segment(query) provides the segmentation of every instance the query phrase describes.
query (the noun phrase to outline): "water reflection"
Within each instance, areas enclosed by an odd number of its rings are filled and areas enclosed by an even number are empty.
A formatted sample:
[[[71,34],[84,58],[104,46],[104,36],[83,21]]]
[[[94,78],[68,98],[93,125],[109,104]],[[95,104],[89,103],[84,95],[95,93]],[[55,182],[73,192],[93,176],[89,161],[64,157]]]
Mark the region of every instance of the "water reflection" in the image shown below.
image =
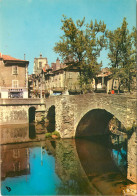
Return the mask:
[[[1,125],[0,133],[1,139],[1,144],[16,143],[26,142],[34,140],[33,141],[45,140],[45,134],[46,128],[41,124],[37,124],[33,123],[29,124],[28,123],[26,124],[19,124],[5,125]]]
[[[9,146],[2,147],[1,160],[2,158],[1,169],[1,176],[2,180],[8,177],[14,177],[19,176],[26,175],[30,174],[29,155],[29,149],[27,148],[19,148],[17,145],[13,148],[9,148]]]
[[[104,136],[97,136],[89,140],[85,140],[81,139],[76,140],[77,151],[79,156],[80,161],[85,172],[91,184],[95,186],[100,193],[104,195],[121,195],[123,190],[124,189],[126,184],[130,182],[126,179],[127,173],[127,168],[123,166],[127,166],[127,160],[125,155],[125,159],[121,159],[121,156],[117,156],[116,160],[114,159],[117,153],[121,154],[123,153],[122,148],[117,147],[117,149],[115,145],[110,145]],[[121,166],[121,170],[120,171],[119,165]],[[121,160],[123,160],[123,161],[121,165]]]
[[[43,128],[41,131],[35,127],[31,130],[35,131],[35,137],[30,138],[28,132],[25,132],[25,127],[21,130],[26,133],[26,137],[21,139],[23,134],[16,138],[24,143],[2,145],[1,150],[1,167],[2,171],[1,175],[2,181],[2,194],[5,195],[55,195],[123,195],[123,191],[126,189],[126,185],[132,183],[127,180],[127,148],[126,139],[115,138],[115,142],[110,143],[107,141],[110,141],[108,136],[95,136],[87,140],[87,139],[44,140],[39,142],[33,142],[38,138],[39,140],[42,136]],[[11,187],[11,191],[7,192],[6,186]],[[14,137],[9,141],[15,141]],[[19,136],[18,134],[14,134],[14,136]],[[28,131],[29,127],[26,130]]]

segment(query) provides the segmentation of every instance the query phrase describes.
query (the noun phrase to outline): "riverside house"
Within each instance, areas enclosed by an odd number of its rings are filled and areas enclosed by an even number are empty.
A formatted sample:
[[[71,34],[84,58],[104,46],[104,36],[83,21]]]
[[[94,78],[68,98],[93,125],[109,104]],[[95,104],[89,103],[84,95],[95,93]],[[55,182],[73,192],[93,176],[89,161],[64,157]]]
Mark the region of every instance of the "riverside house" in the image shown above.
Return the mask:
[[[29,61],[17,59],[8,55],[3,55],[5,54],[0,53],[0,97],[3,98],[28,98],[28,67]]]

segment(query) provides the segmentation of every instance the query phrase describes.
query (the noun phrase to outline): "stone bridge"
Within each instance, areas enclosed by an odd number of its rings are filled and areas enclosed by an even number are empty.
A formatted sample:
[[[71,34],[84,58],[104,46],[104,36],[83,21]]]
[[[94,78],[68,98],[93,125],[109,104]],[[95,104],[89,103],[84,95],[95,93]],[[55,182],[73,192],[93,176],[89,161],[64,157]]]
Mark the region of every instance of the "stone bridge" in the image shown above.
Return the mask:
[[[123,126],[127,129],[131,128],[136,121],[137,107],[136,109],[137,104],[136,99],[135,97],[120,95],[95,94],[87,94],[83,95],[79,95],[59,96],[47,98],[45,101],[47,112],[50,107],[54,105],[55,107],[55,112],[56,130],[60,132],[62,138],[70,138],[75,137],[76,133],[76,132],[79,128],[79,123],[83,120],[84,123],[81,126],[86,129],[86,124],[90,123],[89,122],[89,118],[95,128],[100,124],[103,126],[102,121],[103,121],[107,124],[112,117],[113,116],[114,116],[120,121]],[[96,120],[98,121],[95,125],[94,121]]]
[[[29,118],[34,112],[34,117],[32,116],[33,119],[35,119],[35,114],[37,118],[37,116],[41,116],[44,112],[45,115],[45,105],[41,99],[0,99],[0,125],[5,124],[16,124],[29,123],[30,118]]]
[[[61,96],[51,97],[45,100],[46,107],[47,113],[52,106],[56,107],[55,108],[55,128],[60,134],[62,138],[72,138],[76,136],[91,136],[92,133],[97,134],[102,134],[101,131],[107,129],[108,124],[110,120],[114,117],[119,120],[124,127],[126,131],[131,130],[132,126],[137,123],[137,104],[136,97],[121,95],[94,94],[87,94],[85,95],[65,96]],[[127,142],[128,148],[127,146],[128,152],[127,150],[128,158],[127,156],[128,165],[127,178],[136,183],[137,183],[137,172],[136,174],[137,168],[137,134],[135,130]]]

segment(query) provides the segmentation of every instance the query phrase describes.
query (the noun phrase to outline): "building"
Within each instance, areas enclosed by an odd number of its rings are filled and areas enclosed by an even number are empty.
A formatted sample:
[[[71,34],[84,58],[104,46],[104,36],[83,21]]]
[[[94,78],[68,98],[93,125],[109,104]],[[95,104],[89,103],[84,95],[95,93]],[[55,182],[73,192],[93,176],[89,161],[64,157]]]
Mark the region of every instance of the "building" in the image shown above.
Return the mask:
[[[3,55],[1,52],[0,54],[0,97],[3,98],[28,98],[28,67],[29,61],[17,59],[8,55]]]
[[[36,98],[43,98],[49,95],[69,94],[75,94],[80,93],[80,88],[78,80],[79,74],[78,70],[75,68],[68,66],[64,63],[60,62],[59,58],[57,58],[56,61],[57,62],[51,63],[51,67],[48,65],[47,61],[43,62],[41,70],[40,71],[40,67],[38,72],[29,76],[29,97]],[[35,67],[34,70],[36,69]]]
[[[80,88],[78,80],[79,74],[77,68],[71,66],[67,66],[64,62],[64,64],[60,62],[60,61],[57,57],[56,63],[52,63],[50,69],[46,69],[45,73],[44,71],[45,77],[45,81],[46,91],[50,93],[50,95],[53,94],[53,95],[60,94],[76,94],[80,93]]]
[[[81,93],[81,90],[79,82],[79,70],[74,66],[66,61],[64,63],[60,62],[59,58],[56,59],[56,62],[52,63],[51,62],[51,67],[49,66],[47,62],[47,58],[45,58],[46,60],[44,65],[44,60],[41,67],[37,73],[33,74],[29,77],[30,85],[30,97],[36,97],[43,98],[49,95],[53,95],[68,94],[72,95],[73,94],[77,94]],[[108,67],[104,68],[102,68],[100,72],[93,80],[89,88],[92,88],[91,91],[107,93],[117,93],[118,91],[119,86],[118,79],[114,79],[112,73]],[[119,92],[125,92],[126,88],[122,89],[122,85],[121,87],[121,91]]]
[[[118,81],[117,79],[113,79],[112,77],[112,73],[108,67],[104,68],[102,68],[100,73],[96,76],[95,82],[95,86],[94,87],[96,92],[103,92],[108,93],[112,91],[110,90],[115,90],[116,93],[118,90]]]
[[[41,70],[45,67],[46,64],[48,67],[48,61],[46,57],[42,57],[42,54],[40,54],[40,57],[36,58],[34,58],[34,65],[33,70],[33,74],[41,74]]]

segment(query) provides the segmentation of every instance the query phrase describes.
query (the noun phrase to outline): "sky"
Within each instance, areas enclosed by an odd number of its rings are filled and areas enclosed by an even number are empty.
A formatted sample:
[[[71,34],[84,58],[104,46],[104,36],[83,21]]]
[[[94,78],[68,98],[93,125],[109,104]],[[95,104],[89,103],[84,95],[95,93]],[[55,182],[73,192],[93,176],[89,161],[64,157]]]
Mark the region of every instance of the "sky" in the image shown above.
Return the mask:
[[[33,73],[33,66],[34,58],[39,56],[42,52],[43,57],[47,57],[49,63],[51,66],[51,62],[55,62],[57,57],[60,57],[53,50],[55,43],[59,41],[61,36],[63,32],[60,29],[62,25],[61,21],[63,14],[69,18],[70,16],[74,21],[85,18],[86,23],[89,23],[91,20],[104,21],[104,22],[109,30],[113,30],[121,26],[124,17],[126,17],[128,24],[129,31],[133,29],[131,28],[136,25],[136,0],[0,0],[0,51],[2,54],[6,54],[19,59],[24,59],[24,54],[26,54],[26,58],[29,62],[29,74]],[[102,51],[99,61],[102,60],[103,64],[103,67],[107,67],[109,62],[107,58],[107,54],[106,51]]]

